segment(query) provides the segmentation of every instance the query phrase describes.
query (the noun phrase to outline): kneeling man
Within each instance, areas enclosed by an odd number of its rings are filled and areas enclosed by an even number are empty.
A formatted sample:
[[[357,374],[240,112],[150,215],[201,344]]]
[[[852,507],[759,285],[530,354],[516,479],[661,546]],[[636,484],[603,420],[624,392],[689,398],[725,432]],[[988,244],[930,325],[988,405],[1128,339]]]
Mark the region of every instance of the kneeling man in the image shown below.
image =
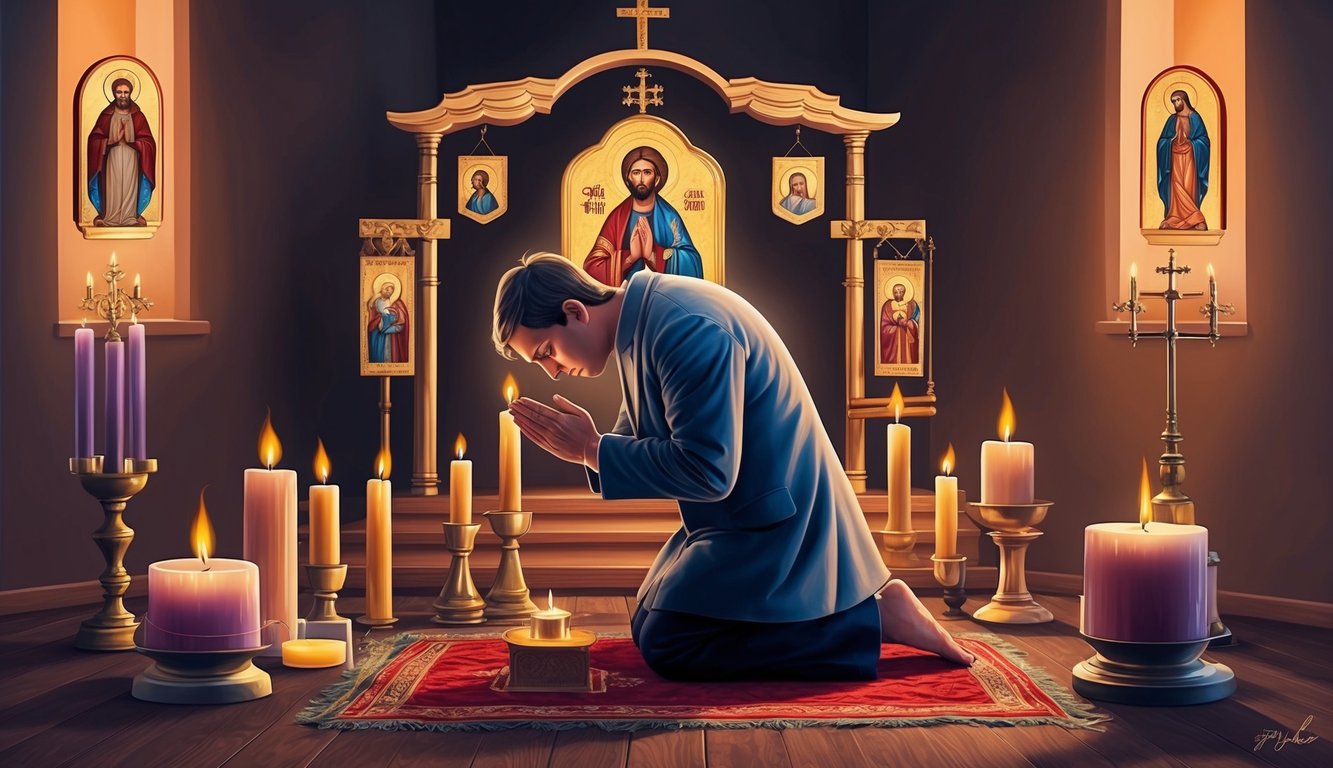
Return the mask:
[[[557,457],[586,466],[591,486],[606,499],[669,498],[678,500],[683,524],[662,549],[639,591],[631,632],[648,665],[665,678],[707,680],[764,679],[874,679],[882,640],[910,644],[964,665],[974,660],[932,618],[902,581],[889,579],[854,493],[788,350],[770,324],[739,295],[708,281],[639,270],[618,288],[605,286],[563,256],[534,253],[501,277],[495,301],[493,340],[501,355],[538,364],[551,376],[599,376],[614,355],[624,394],[615,428],[603,435],[583,408],[556,394],[553,408],[524,397],[510,405],[517,424],[529,439]]]

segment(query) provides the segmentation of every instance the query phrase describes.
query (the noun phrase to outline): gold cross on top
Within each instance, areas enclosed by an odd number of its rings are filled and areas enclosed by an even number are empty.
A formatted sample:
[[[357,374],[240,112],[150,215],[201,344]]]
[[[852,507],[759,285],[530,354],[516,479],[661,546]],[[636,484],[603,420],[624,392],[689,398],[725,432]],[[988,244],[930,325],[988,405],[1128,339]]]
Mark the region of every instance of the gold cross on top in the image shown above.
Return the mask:
[[[636,6],[632,8],[616,8],[616,15],[620,18],[636,18],[636,33],[637,49],[642,50],[648,49],[648,20],[656,18],[669,18],[669,8],[648,7],[649,0],[636,0]]]
[[[651,76],[645,68],[639,68],[636,75],[639,81],[637,86],[629,85],[623,86],[623,90],[627,95],[622,99],[622,104],[630,106],[638,105],[640,114],[646,113],[648,106],[660,106],[664,104],[661,95],[664,91],[663,86],[655,85],[648,87],[645,81]]]

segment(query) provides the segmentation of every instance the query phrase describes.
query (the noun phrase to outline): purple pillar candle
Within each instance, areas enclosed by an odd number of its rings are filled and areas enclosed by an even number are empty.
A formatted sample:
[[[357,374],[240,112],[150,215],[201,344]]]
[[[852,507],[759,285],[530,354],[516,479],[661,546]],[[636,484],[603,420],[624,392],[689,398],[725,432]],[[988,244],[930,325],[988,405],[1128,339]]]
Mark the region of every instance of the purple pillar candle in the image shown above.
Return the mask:
[[[128,395],[127,400],[126,447],[129,458],[142,460],[147,458],[146,445],[146,354],[145,331],[143,324],[135,323],[128,327],[127,366],[127,379]]]
[[[108,341],[105,346],[105,439],[103,471],[107,473],[122,473],[124,454],[124,341]]]
[[[74,432],[74,458],[89,458],[93,456],[94,430],[94,334],[93,329],[84,327],[75,330]]]
[[[145,635],[145,647],[165,650],[210,651],[259,647],[260,643],[259,600],[259,571],[254,563],[233,559],[211,558],[205,563],[198,557],[155,562],[149,565],[149,605]]]

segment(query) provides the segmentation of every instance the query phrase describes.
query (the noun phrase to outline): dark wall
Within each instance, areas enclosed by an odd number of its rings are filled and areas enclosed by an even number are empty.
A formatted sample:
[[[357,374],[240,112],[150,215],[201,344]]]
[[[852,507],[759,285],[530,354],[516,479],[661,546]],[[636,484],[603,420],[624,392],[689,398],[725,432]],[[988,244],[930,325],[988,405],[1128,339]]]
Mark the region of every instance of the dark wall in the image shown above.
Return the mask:
[[[813,83],[855,108],[902,113],[901,123],[869,140],[867,210],[872,217],[926,218],[938,245],[935,321],[940,416],[915,423],[915,484],[926,485],[946,440],[956,445],[962,487],[976,493],[979,443],[992,435],[1001,386],[1009,388],[1019,412],[1019,437],[1038,444],[1037,494],[1057,502],[1029,559],[1033,570],[1078,572],[1085,524],[1133,517],[1139,456],[1161,453],[1162,350],[1098,334],[1105,277],[1106,10],[1101,2],[927,3],[721,4],[676,0],[670,21],[652,23],[652,46],[684,52],[728,76]],[[152,440],[164,469],[131,508],[131,572],[181,552],[197,489],[206,482],[223,553],[239,554],[241,471],[256,464],[254,442],[267,404],[287,447],[285,460],[307,484],[315,434],[325,437],[346,496],[357,497],[377,446],[376,383],[356,376],[356,218],[414,216],[416,151],[410,137],[387,126],[383,112],[421,110],[470,83],[559,74],[585,56],[631,44],[633,23],[615,18],[610,4],[545,4],[518,17],[512,6],[415,3],[193,4],[194,314],[214,322],[209,337],[155,340],[151,350]],[[1321,431],[1330,423],[1328,345],[1313,332],[1328,325],[1327,268],[1316,228],[1333,200],[1330,151],[1316,133],[1333,105],[1308,95],[1329,92],[1328,12],[1319,2],[1248,2],[1250,336],[1182,350],[1180,388],[1190,491],[1224,561],[1223,589],[1333,601],[1324,500]],[[53,240],[54,223],[19,231],[13,221],[65,222],[54,196],[55,110],[55,10],[12,0],[2,6],[3,103],[26,108],[3,111],[3,269],[11,289],[0,311],[0,415],[3,434],[0,588],[94,579],[101,561],[86,535],[98,523],[97,509],[62,470],[70,430],[68,341],[49,337],[46,304],[55,293],[55,261],[32,256],[31,242]],[[592,77],[561,98],[551,115],[487,133],[492,148],[510,157],[511,211],[485,227],[453,214],[454,237],[441,245],[440,437],[443,463],[454,432],[468,434],[480,489],[492,483],[499,381],[512,369],[526,393],[547,399],[557,388],[534,367],[508,364],[489,345],[489,321],[495,281],[525,250],[560,248],[555,196],[564,162],[630,111],[618,101],[633,72],[621,70]],[[658,112],[722,162],[728,182],[727,282],[771,318],[802,367],[836,445],[842,449],[842,252],[822,220],[795,228],[768,213],[769,158],[790,147],[793,132],[726,113],[718,96],[688,76],[658,69],[668,104]],[[395,480],[404,488],[410,479],[412,387],[404,380],[393,383]],[[559,387],[609,424],[619,395],[608,377]],[[578,470],[528,449],[524,479],[528,485],[581,483]],[[806,130],[802,142],[828,159],[828,178],[837,188],[844,156],[839,138]],[[474,131],[442,142],[440,176],[448,180],[478,139]],[[866,429],[870,484],[884,485],[882,421]]]

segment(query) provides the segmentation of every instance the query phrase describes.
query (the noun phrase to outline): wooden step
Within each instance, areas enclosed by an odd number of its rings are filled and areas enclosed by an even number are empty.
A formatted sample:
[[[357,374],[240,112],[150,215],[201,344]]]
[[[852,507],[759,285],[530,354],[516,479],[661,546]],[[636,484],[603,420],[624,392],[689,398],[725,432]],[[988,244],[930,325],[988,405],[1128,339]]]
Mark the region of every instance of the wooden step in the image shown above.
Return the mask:
[[[520,539],[520,557],[528,584],[565,590],[595,588],[631,590],[638,587],[663,544],[681,524],[677,503],[670,500],[605,500],[585,489],[529,489],[523,498],[524,509],[532,513],[531,530]],[[441,524],[448,519],[449,497],[400,496],[393,499],[393,567],[395,588],[438,588],[445,582],[452,556],[445,548]],[[934,494],[917,490],[912,496],[912,525],[917,534],[916,553],[925,565],[919,569],[893,569],[896,576],[905,577],[914,588],[933,584],[928,561],[934,547]],[[483,590],[490,584],[499,560],[499,541],[479,511],[498,507],[497,495],[474,495],[474,520],[482,525],[470,563],[473,578]],[[341,531],[342,559],[349,565],[348,588],[364,587],[365,527],[363,519],[347,523]],[[887,501],[884,492],[871,492],[858,497],[870,530],[881,531],[887,523]],[[958,551],[976,564],[980,531],[960,512]],[[344,500],[345,511],[364,510],[364,500]],[[299,553],[303,560],[307,553],[306,528],[301,528]],[[959,493],[960,509],[966,504],[964,494]]]

